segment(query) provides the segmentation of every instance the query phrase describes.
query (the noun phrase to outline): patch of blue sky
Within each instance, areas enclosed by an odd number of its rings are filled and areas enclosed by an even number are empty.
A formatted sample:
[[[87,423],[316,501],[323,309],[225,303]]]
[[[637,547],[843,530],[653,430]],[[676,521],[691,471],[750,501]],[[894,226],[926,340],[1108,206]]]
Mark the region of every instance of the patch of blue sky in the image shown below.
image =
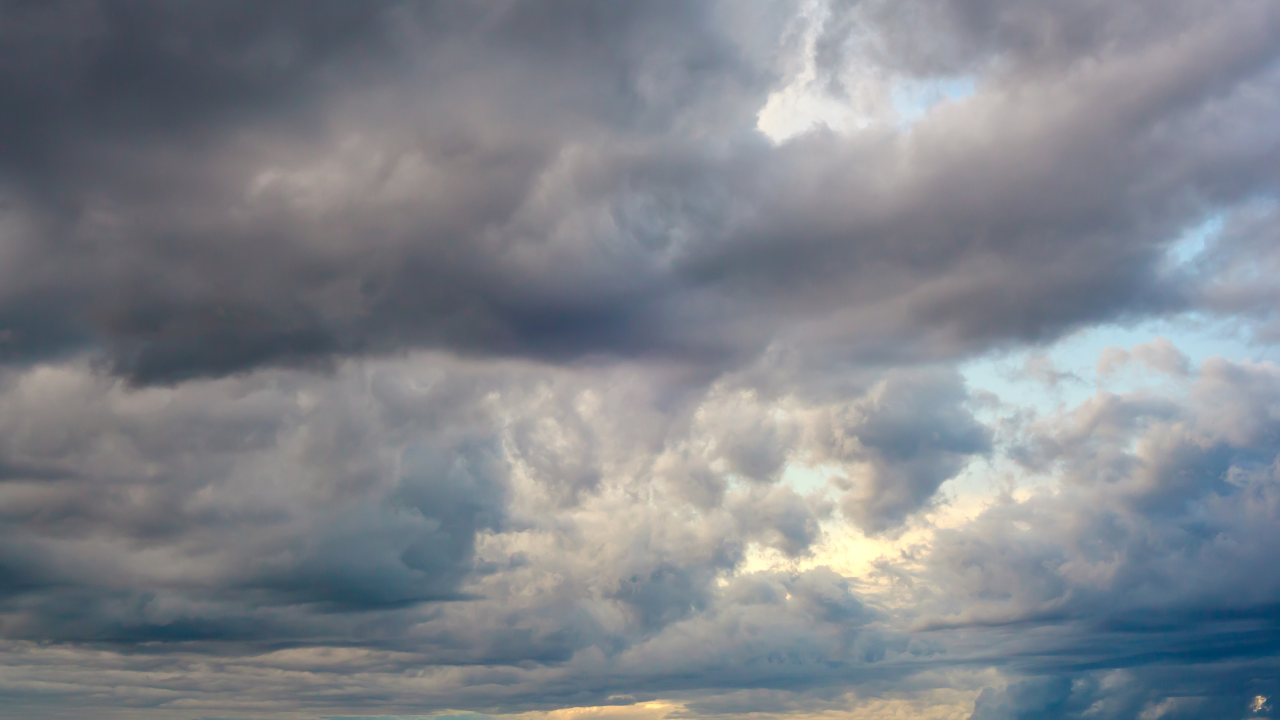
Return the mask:
[[[1211,215],[1199,224],[1188,229],[1168,249],[1168,260],[1175,265],[1185,264],[1193,261],[1207,250],[1210,243],[1220,235],[1225,225],[1225,213],[1219,212]]]
[[[1032,409],[1042,414],[1075,406],[1102,390],[1120,393],[1147,389],[1177,391],[1177,383],[1167,375],[1144,370],[1132,361],[1121,371],[1104,375],[1098,373],[1098,363],[1104,349],[1115,346],[1130,350],[1137,345],[1165,338],[1187,357],[1192,371],[1209,357],[1220,356],[1237,362],[1265,360],[1271,356],[1271,346],[1253,341],[1246,327],[1232,319],[1218,319],[1189,314],[1180,317],[1156,319],[1132,325],[1100,325],[1079,330],[1046,347],[1027,348],[979,357],[963,364],[960,370],[971,390],[991,392],[1006,406]],[[1001,413],[999,409],[984,408],[985,420]]]
[[[1132,392],[1142,389],[1177,390],[1177,384],[1166,375],[1145,370],[1132,361],[1119,371],[1100,375],[1097,369],[1102,352],[1113,345],[1130,351],[1134,346],[1164,337],[1188,358],[1192,371],[1209,357],[1220,356],[1237,362],[1280,359],[1280,351],[1272,358],[1270,345],[1255,340],[1249,326],[1239,319],[1215,317],[1199,313],[1187,313],[1176,317],[1156,318],[1132,324],[1106,324],[1083,328],[1048,345],[991,353],[964,363],[960,369],[971,389],[993,393],[1004,405],[1031,409],[1043,413],[1079,404],[1099,391]],[[1225,212],[1215,212],[1189,228],[1170,244],[1167,257],[1171,268],[1185,266],[1209,251],[1226,224]],[[1001,411],[986,407],[984,420],[992,418]]]
[[[960,364],[959,369],[974,397],[988,394],[996,403],[974,403],[977,419],[992,426],[1013,412],[1030,410],[1043,415],[1077,407],[1101,391],[1117,393],[1150,392],[1174,396],[1187,392],[1191,379],[1158,372],[1132,358],[1112,372],[1099,373],[1099,362],[1104,351],[1114,346],[1131,352],[1134,347],[1164,337],[1186,357],[1192,376],[1205,360],[1216,355],[1237,362],[1280,361],[1280,349],[1254,338],[1250,325],[1238,318],[1218,317],[1200,313],[1186,313],[1173,317],[1155,318],[1127,324],[1109,323],[1082,328],[1046,345],[1028,346],[992,352]],[[955,495],[989,492],[991,487],[1013,481],[1022,488],[1036,479],[1027,477],[997,450],[992,456],[975,460],[960,476],[947,483],[944,489]],[[1215,212],[1188,228],[1168,245],[1167,258],[1171,269],[1190,264],[1209,252],[1226,225],[1226,212]],[[832,476],[844,474],[848,469],[835,466],[790,462],[783,473],[783,481],[803,494],[823,490]],[[946,90],[938,87],[928,93],[915,89],[908,108],[918,117],[948,93],[961,94],[973,85],[963,83]]]
[[[946,101],[956,101],[975,94],[976,80],[972,75],[959,76],[901,79],[895,82],[890,93],[893,107],[898,117],[899,127],[904,129],[916,123],[925,117],[931,109]]]
[[[1030,410],[1043,415],[1075,407],[1102,391],[1121,393],[1147,391],[1174,395],[1187,391],[1187,381],[1149,370],[1135,359],[1114,373],[1099,375],[1098,362],[1104,350],[1115,345],[1126,350],[1164,337],[1186,356],[1193,373],[1208,357],[1221,356],[1234,361],[1280,360],[1280,351],[1252,340],[1247,328],[1230,319],[1218,319],[1189,314],[1173,318],[1154,319],[1130,325],[1108,324],[1083,328],[1047,346],[1028,347],[985,355],[963,363],[959,369],[972,394],[991,393],[998,403],[974,406],[977,419],[992,426],[1014,411]],[[947,485],[952,491],[963,493],[988,491],[993,482],[1000,483],[1019,473],[997,452],[994,456],[971,463],[967,472]],[[836,465],[810,464],[800,460],[787,463],[781,480],[803,495],[825,489],[831,477],[845,474],[849,469]]]
[[[1097,367],[1104,350],[1115,345],[1130,352],[1135,346],[1162,338],[1169,340],[1187,359],[1192,374],[1208,357],[1221,356],[1235,361],[1256,360],[1266,355],[1268,347],[1252,343],[1235,322],[1186,315],[1178,318],[1156,319],[1131,325],[1107,324],[1080,329],[1047,346],[1025,348],[982,356],[961,364],[960,371],[975,399],[989,392],[997,403],[975,403],[976,418],[994,428],[1006,417],[1029,410],[1040,416],[1073,409],[1102,391],[1117,393],[1149,392],[1172,398],[1188,392],[1192,379],[1153,371],[1132,357],[1124,366],[1104,374]],[[973,460],[962,474],[946,484],[947,494],[959,497],[989,493],[996,487],[1018,487],[1025,490],[1050,481],[1051,477],[1030,476],[998,448],[990,457]]]

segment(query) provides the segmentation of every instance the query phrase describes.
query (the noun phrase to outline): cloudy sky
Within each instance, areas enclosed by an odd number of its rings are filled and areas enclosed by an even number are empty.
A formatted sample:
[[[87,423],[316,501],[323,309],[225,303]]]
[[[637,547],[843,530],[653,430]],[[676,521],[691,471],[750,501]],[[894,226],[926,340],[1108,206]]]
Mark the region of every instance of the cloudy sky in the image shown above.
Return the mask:
[[[250,2],[0,1],[0,718],[155,720],[443,717],[452,720],[1195,720],[1280,718],[1280,115],[1280,2],[1265,0],[481,0]]]

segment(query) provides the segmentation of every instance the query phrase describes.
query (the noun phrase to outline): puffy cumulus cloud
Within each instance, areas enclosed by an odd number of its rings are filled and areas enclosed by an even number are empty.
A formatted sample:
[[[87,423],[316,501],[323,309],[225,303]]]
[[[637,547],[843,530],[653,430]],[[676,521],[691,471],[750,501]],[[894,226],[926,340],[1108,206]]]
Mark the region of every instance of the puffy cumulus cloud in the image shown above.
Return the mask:
[[[1186,377],[1191,371],[1189,358],[1184,354],[1167,338],[1157,337],[1151,341],[1137,344],[1130,350],[1117,346],[1109,346],[1102,351],[1096,364],[1097,374],[1104,376],[1113,375],[1132,360],[1136,360],[1149,371],[1177,377]]]
[[[906,515],[921,508],[933,498],[940,485],[963,469],[970,456],[990,450],[989,430],[977,422],[965,404],[967,396],[958,376],[925,374],[914,376],[894,375],[874,386],[863,401],[835,409],[819,445],[828,456],[853,465],[854,473],[835,482],[849,489],[841,505],[845,516],[872,533],[900,525]]]
[[[328,374],[281,369],[139,389],[82,361],[8,370],[0,380],[0,519],[0,618],[6,639],[4,692],[17,708],[118,706],[164,718],[206,707],[269,713],[301,708],[322,712],[475,708],[506,712],[608,703],[621,694],[643,702],[713,689],[770,688],[784,694],[831,696],[856,671],[885,683],[922,652],[857,580],[820,564],[751,570],[747,559],[758,549],[803,562],[825,538],[823,523],[842,522],[828,487],[800,488],[782,480],[781,466],[844,462],[906,477],[935,466],[912,502],[926,503],[959,454],[987,438],[959,403],[965,398],[954,374],[900,374],[838,400],[749,388],[743,378],[689,384],[682,370],[639,364],[575,367],[418,354],[393,360],[344,362]],[[310,687],[341,676],[353,684],[331,697],[307,697]],[[815,455],[833,436],[845,445],[840,456]]]
[[[1000,400],[971,392],[957,368],[970,357],[1019,347],[1031,353],[1022,375],[1075,388],[1086,380],[1049,360],[1053,340],[1079,327],[1190,314],[1274,339],[1280,11],[1266,0],[1080,2],[771,0],[613,3],[578,0],[164,4],[144,0],[0,1],[0,425],[0,717],[307,717],[479,711],[497,716],[581,712],[642,718],[743,714],[818,717],[1267,717],[1276,691],[1276,487],[1280,376],[1274,365],[1210,359],[1194,371],[1174,336],[1106,352],[1097,369],[1163,373],[1179,381],[1128,394],[1100,393],[1077,407],[1002,417]],[[1176,240],[1208,217],[1219,230],[1192,254]],[[854,545],[879,554],[854,560],[836,555]]]
[[[1029,469],[1054,476],[1057,482],[997,501],[970,522],[941,531],[920,562],[916,629],[951,637],[954,647],[990,657],[991,647],[1011,674],[1033,676],[1000,690],[989,689],[978,699],[973,717],[1247,717],[1254,698],[1275,693],[1276,665],[1275,599],[1280,590],[1271,566],[1280,503],[1280,369],[1271,363],[1239,364],[1213,357],[1202,365],[1194,386],[1184,399],[1101,393],[1074,409],[1040,419],[1020,441],[1033,446],[1022,459]]]
[[[113,706],[156,717],[238,707],[249,713],[418,712],[462,707],[498,713],[654,703],[700,717],[740,713],[748,705],[773,716],[870,717],[912,706],[929,715],[973,717],[1203,717],[1247,709],[1275,692],[1274,572],[1280,368],[1214,359],[1204,362],[1185,396],[1098,395],[1077,407],[1032,419],[1012,437],[995,436],[947,401],[963,400],[954,376],[929,372],[892,376],[835,405],[742,390],[740,381],[689,391],[672,406],[669,375],[646,365],[576,368],[417,355],[401,361],[346,363],[332,376],[282,370],[140,390],[78,364],[8,372],[0,405],[5,423],[5,691],[24,710]],[[971,519],[932,527],[930,540],[884,556],[876,565],[892,583],[839,575],[823,556],[824,523],[844,521],[821,490],[803,496],[785,482],[740,475],[720,437],[759,429],[763,417],[789,441],[782,453],[812,463],[821,433],[842,430],[857,462],[941,463],[932,447],[957,436],[965,450],[1005,451],[1050,484],[999,497]],[[704,448],[703,472],[719,476],[724,488],[717,503],[678,493],[665,458],[694,445]],[[793,564],[755,571],[745,562],[751,547],[772,547]],[[593,486],[554,468],[592,466]],[[746,420],[709,426],[729,406]],[[545,438],[528,453],[531,422]]]

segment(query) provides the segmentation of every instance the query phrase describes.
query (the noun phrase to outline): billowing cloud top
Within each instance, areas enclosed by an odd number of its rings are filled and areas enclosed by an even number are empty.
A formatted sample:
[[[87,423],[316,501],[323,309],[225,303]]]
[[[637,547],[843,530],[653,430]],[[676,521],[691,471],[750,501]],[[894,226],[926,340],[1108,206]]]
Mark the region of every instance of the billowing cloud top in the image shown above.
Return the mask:
[[[1280,331],[1280,6],[1271,0],[652,0],[456,0],[409,2],[0,2],[0,718],[600,717],[920,718],[1271,718],[1280,679],[1280,368],[1266,356]]]

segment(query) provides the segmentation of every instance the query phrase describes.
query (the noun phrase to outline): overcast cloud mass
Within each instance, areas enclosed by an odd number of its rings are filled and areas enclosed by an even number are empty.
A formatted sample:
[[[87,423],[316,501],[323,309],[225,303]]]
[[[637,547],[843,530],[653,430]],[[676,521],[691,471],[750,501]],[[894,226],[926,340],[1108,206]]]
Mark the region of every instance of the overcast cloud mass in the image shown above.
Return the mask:
[[[0,0],[0,718],[215,719],[712,720],[1263,720],[1280,716],[1280,369],[1280,145],[1280,4],[1271,0],[482,0],[247,2]]]

